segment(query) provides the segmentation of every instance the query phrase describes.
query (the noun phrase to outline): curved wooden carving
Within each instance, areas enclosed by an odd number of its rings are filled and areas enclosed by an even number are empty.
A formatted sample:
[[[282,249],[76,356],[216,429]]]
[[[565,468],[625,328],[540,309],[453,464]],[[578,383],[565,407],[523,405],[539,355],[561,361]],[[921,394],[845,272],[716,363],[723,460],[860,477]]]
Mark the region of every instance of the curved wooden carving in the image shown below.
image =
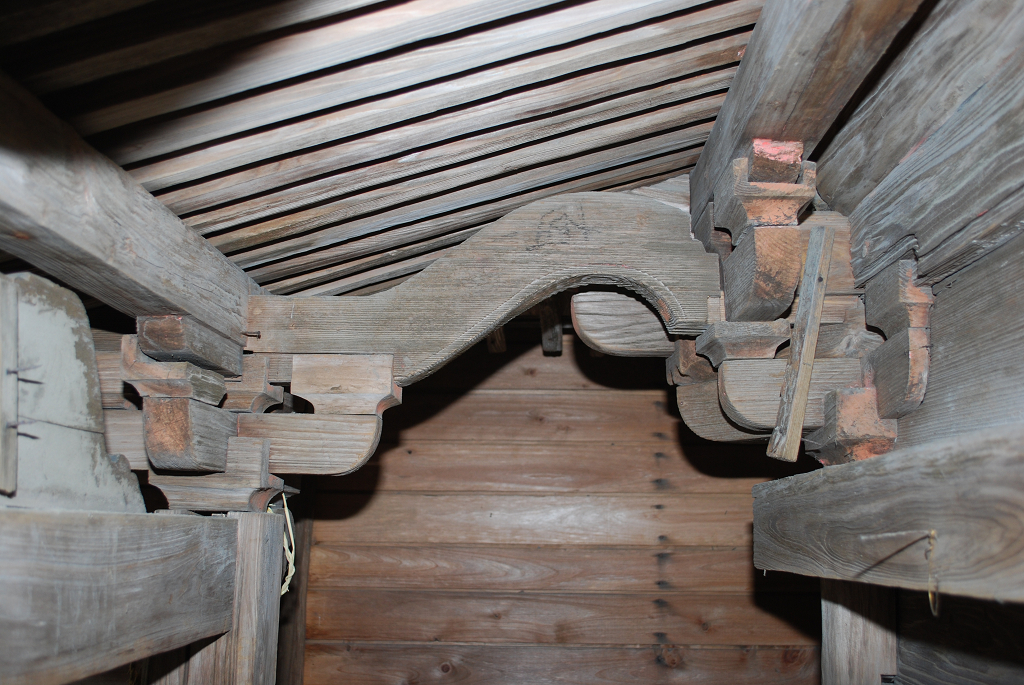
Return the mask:
[[[671,334],[697,334],[707,326],[708,298],[719,296],[718,257],[710,254],[684,230],[685,220],[678,210],[651,199],[624,194],[580,193],[553,197],[522,207],[480,231],[457,249],[405,283],[387,291],[364,297],[290,297],[260,296],[250,298],[249,329],[260,331],[260,337],[248,340],[252,351],[300,354],[321,353],[394,354],[394,377],[402,387],[429,375],[502,323],[559,291],[579,285],[616,285],[637,292],[655,308]]]

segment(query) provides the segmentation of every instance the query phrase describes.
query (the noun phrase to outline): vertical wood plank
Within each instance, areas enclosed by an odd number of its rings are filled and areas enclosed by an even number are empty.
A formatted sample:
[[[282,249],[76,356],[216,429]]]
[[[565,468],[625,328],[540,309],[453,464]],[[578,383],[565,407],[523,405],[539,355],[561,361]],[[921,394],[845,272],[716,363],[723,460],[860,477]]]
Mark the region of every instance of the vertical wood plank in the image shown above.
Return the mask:
[[[798,455],[811,379],[818,333],[836,230],[834,226],[814,226],[810,232],[807,256],[800,291],[800,297],[791,338],[791,356],[785,379],[776,427],[772,435],[767,452],[768,456],[785,461],[795,462]]]
[[[17,351],[18,309],[17,285],[14,281],[0,275],[0,492],[11,494],[15,493],[17,481],[17,465],[18,377],[16,371],[18,367],[18,355]]]
[[[822,579],[821,584],[822,620],[822,649],[821,653],[822,685],[878,685],[886,675],[895,675],[897,671],[896,589],[854,582]]]
[[[302,496],[290,499],[290,508],[295,518],[295,540],[296,572],[292,579],[290,589],[282,598],[280,627],[278,641],[277,685],[302,685],[303,681],[306,628],[306,604],[313,536],[313,504],[315,492],[314,479],[308,478],[303,481]]]

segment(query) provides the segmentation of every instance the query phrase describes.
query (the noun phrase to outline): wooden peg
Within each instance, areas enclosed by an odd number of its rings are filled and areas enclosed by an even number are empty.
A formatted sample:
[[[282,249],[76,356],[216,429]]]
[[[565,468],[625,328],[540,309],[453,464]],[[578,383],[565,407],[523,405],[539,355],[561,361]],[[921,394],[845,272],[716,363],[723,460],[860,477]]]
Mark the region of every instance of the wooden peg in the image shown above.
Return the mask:
[[[223,405],[224,409],[234,412],[262,413],[274,405],[281,404],[284,398],[284,388],[269,384],[270,360],[266,355],[245,355],[243,359],[243,372],[240,380],[232,380],[225,383],[227,395]]]
[[[715,367],[719,366],[723,361],[731,359],[774,359],[778,347],[790,338],[790,324],[782,319],[771,322],[735,322],[729,321],[712,323],[695,341],[697,353],[708,358]]]
[[[548,356],[560,356],[562,352],[562,330],[561,319],[555,307],[550,303],[541,303],[537,308],[541,331],[542,349],[544,354]]]
[[[842,388],[829,392],[824,399],[824,425],[805,439],[805,449],[826,466],[870,458],[886,453],[893,448],[897,435],[897,424],[895,420],[884,419],[879,416],[875,390],[871,387],[857,388]]]
[[[209,405],[218,405],[225,394],[225,383],[223,377],[215,372],[203,369],[188,362],[159,362],[143,354],[136,335],[123,335],[121,341],[121,352],[120,375],[121,380],[133,386],[141,397],[182,398],[193,399]]]
[[[358,355],[333,354],[329,355],[297,355],[293,356],[291,392],[311,402],[317,414],[381,415],[386,409],[401,404],[402,390],[395,382],[393,376],[393,355]]]
[[[776,423],[767,452],[768,456],[785,461],[795,462],[798,456],[802,432],[812,378],[818,333],[828,279],[836,228],[830,224],[811,228],[803,277],[800,288],[801,302],[797,311],[791,338],[791,355],[786,372]]]
[[[242,345],[201,324],[190,316],[168,315],[164,316],[145,316],[137,318],[137,329],[140,348],[149,356],[159,361],[178,362],[189,362],[203,368],[215,371],[226,376],[238,376],[242,374]]]
[[[906,328],[895,334],[868,355],[867,360],[870,370],[870,378],[877,391],[878,410],[881,417],[888,419],[899,418],[917,409],[923,400],[926,391],[930,359],[929,340],[929,330],[925,328]]]

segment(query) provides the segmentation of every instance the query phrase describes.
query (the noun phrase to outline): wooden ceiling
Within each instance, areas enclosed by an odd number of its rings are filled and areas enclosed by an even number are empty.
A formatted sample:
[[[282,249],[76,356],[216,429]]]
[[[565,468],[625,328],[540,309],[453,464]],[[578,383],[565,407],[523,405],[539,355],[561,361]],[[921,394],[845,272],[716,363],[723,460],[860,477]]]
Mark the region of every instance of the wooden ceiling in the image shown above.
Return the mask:
[[[206,238],[275,294],[333,295],[384,288],[420,270],[482,227],[524,204],[552,194],[637,187],[684,174],[694,165],[720,108],[763,0],[698,3],[694,0],[408,0],[400,3],[365,0],[82,0],[73,4],[56,0],[48,3],[0,2],[0,66]]]

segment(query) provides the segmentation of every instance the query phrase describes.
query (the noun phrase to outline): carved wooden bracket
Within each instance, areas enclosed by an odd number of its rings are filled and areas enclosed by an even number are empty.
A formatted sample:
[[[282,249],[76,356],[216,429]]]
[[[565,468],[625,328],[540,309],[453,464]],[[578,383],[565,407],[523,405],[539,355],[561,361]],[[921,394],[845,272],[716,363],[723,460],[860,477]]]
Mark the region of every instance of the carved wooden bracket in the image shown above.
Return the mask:
[[[287,297],[257,296],[250,298],[249,329],[260,332],[260,338],[249,338],[248,346],[252,351],[303,354],[393,354],[396,383],[403,387],[432,373],[501,324],[557,292],[579,285],[614,285],[628,288],[645,298],[661,316],[670,334],[697,334],[707,326],[708,298],[719,296],[718,260],[684,231],[685,217],[676,209],[645,197],[607,193],[578,193],[545,199],[520,208],[485,228],[412,279],[390,290],[364,297]]]

